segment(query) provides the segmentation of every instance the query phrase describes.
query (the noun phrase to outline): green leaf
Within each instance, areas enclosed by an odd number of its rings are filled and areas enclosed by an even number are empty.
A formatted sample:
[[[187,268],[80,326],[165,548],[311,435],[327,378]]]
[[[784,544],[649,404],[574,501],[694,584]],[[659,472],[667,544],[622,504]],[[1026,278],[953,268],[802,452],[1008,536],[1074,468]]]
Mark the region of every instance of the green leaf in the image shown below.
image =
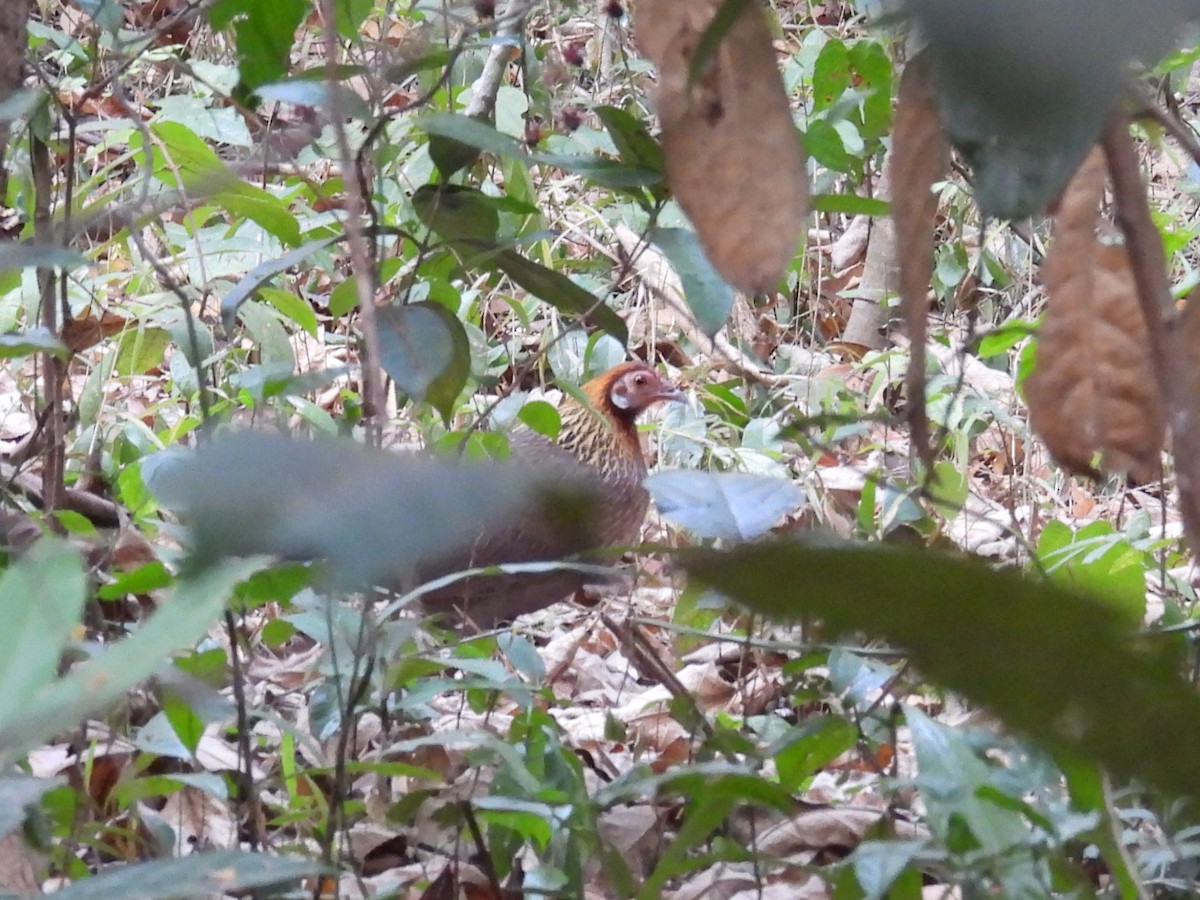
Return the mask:
[[[33,113],[37,110],[44,96],[40,91],[22,88],[13,91],[4,99],[0,101],[0,122],[11,122]]]
[[[375,0],[339,0],[335,6],[335,21],[338,32],[342,37],[348,40],[355,40],[359,35],[359,31],[363,23],[373,10],[375,6]]]
[[[221,30],[233,23],[240,79],[236,95],[244,102],[258,86],[279,80],[286,75],[296,31],[311,7],[305,0],[272,0],[266,3],[259,0],[219,0],[209,11],[209,19],[214,30]]]
[[[446,136],[431,134],[429,138],[429,154],[443,181],[447,181],[454,174],[473,165],[482,156],[479,147]]]
[[[54,788],[62,781],[58,778],[34,777],[19,774],[0,776],[0,837],[5,837],[24,825],[29,812],[28,808],[36,805],[45,793]]]
[[[419,117],[415,125],[428,134],[450,138],[488,153],[521,160],[527,165],[552,166],[582,175],[600,186],[621,189],[656,186],[661,182],[661,173],[647,170],[590,155],[578,156],[557,153],[530,153],[520,142],[508,135],[498,131],[492,125],[461,115],[441,113]]]
[[[544,848],[548,843],[554,831],[561,827],[567,813],[548,804],[492,794],[475,798],[471,804],[480,812],[480,818],[494,825],[510,828],[540,848]]]
[[[693,231],[681,228],[655,228],[649,232],[648,239],[662,250],[679,276],[687,304],[692,310],[698,324],[706,335],[712,336],[727,322],[735,297],[735,291],[712,266]]]
[[[969,483],[966,475],[955,462],[941,459],[934,464],[933,477],[929,486],[930,500],[945,519],[952,520],[964,506],[969,492]]]
[[[889,546],[842,544],[823,547],[796,542],[741,546],[725,553],[697,552],[684,558],[693,577],[769,616],[794,620],[806,615],[823,618],[828,634],[859,632],[884,637],[905,650],[922,673],[990,709],[1010,724],[1054,749],[1096,759],[1120,777],[1134,777],[1181,796],[1200,797],[1200,756],[1177,753],[1180,746],[1200,746],[1200,698],[1180,677],[1171,644],[1137,636],[1126,616],[1107,605],[1009,570],[994,570],[979,560]]]
[[[155,560],[128,572],[119,574],[113,583],[101,586],[97,590],[97,596],[102,600],[114,600],[129,594],[144,594],[167,587],[171,584],[172,576],[161,561]]]
[[[124,13],[117,0],[77,0],[78,5],[94,22],[111,35],[115,35],[124,23]]]
[[[792,482],[781,478],[741,473],[712,473],[693,470],[671,470],[654,473],[644,483],[661,515],[701,537],[739,541],[752,540],[765,534],[785,515],[798,509],[805,501],[804,493]]]
[[[866,900],[882,900],[886,897],[896,900],[895,896],[889,893],[893,886],[925,846],[922,841],[889,841],[867,840],[860,844],[848,860],[853,869],[854,874]],[[920,896],[920,879],[918,874],[916,896]]]
[[[0,358],[18,358],[42,352],[51,353],[65,359],[69,354],[69,350],[46,328],[40,327],[29,331],[0,335]]]
[[[1065,779],[1071,802],[1076,810],[1095,813],[1099,820],[1098,825],[1088,835],[1097,845],[1123,897],[1137,898],[1141,887],[1128,866],[1131,862],[1124,847],[1117,843],[1123,832],[1117,819],[1119,809],[1109,803],[1105,784],[1106,774],[1093,762],[1081,759],[1071,754],[1059,754],[1055,760]]]
[[[854,747],[858,736],[857,729],[844,719],[833,716],[819,716],[805,722],[787,737],[785,747],[773,753],[780,782],[784,787],[797,792],[801,790],[805,781],[841,755]]]
[[[645,124],[623,109],[610,106],[598,106],[593,110],[607,131],[623,161],[630,165],[651,172],[663,173],[664,163],[661,146],[650,134]]]
[[[495,198],[488,197],[475,188],[457,185],[422,185],[414,192],[412,203],[419,220],[447,242],[475,241],[485,245],[494,243],[499,229],[499,215]]]
[[[628,333],[624,322],[616,312],[565,275],[545,267],[526,258],[513,250],[502,250],[494,256],[491,262],[522,288],[563,312],[579,316],[586,322],[607,332],[624,345],[628,340]]]
[[[73,249],[56,245],[31,241],[19,241],[0,244],[0,270],[37,267],[60,268],[67,271],[87,265],[87,258]]]
[[[499,131],[490,123],[463,115],[444,113],[438,113],[419,117],[416,121],[416,126],[431,136],[443,137],[475,148],[481,151],[505,157],[526,158],[530,155],[521,143],[511,136]]]
[[[261,287],[258,292],[259,297],[273,307],[282,315],[293,322],[309,334],[316,337],[318,329],[318,322],[316,314],[311,305],[304,299],[291,292],[269,287]]]
[[[981,337],[978,344],[978,356],[982,359],[986,359],[1000,355],[1010,350],[1022,341],[1036,333],[1037,329],[1036,323],[1021,318],[1004,323]]]
[[[811,198],[812,209],[817,212],[853,215],[866,215],[874,217],[882,217],[890,214],[891,207],[887,201],[869,197],[863,197],[852,194],[819,194]]]
[[[314,240],[292,250],[275,259],[267,260],[257,265],[248,273],[222,298],[221,305],[222,320],[229,331],[235,327],[238,309],[259,287],[275,276],[305,262],[315,253],[334,243],[339,238],[329,237]]]
[[[859,74],[858,89],[868,92],[862,103],[862,136],[869,139],[878,138],[887,133],[892,117],[892,98],[893,64],[885,49],[879,42],[872,40],[860,40],[849,48],[850,63]]]
[[[1146,558],[1144,552],[1135,548],[1107,522],[1091,523],[1075,533],[1061,521],[1051,521],[1044,525],[1035,554],[1052,579],[1064,585],[1106,601],[1129,615],[1131,624],[1140,623],[1145,615],[1146,597]]]
[[[470,372],[470,344],[461,323],[449,310],[437,303],[426,302],[399,306],[383,306],[376,309],[382,366],[400,390],[417,401],[427,401],[448,420],[453,411],[455,401],[465,385]]]
[[[299,222],[287,207],[285,203],[264,189],[242,182],[212,194],[210,200],[223,208],[234,217],[243,217],[249,219],[288,246],[297,246],[301,237]]]
[[[116,866],[67,886],[56,892],[62,900],[111,900],[117,896],[126,900],[184,900],[195,897],[248,892],[286,883],[297,883],[306,877],[333,872],[315,860],[236,851],[211,851],[173,859],[159,859]]]
[[[163,328],[138,328],[124,331],[119,340],[117,357],[114,370],[116,374],[125,377],[143,374],[163,364],[165,352],[170,343],[170,334]]]
[[[847,152],[840,134],[826,119],[816,119],[810,122],[808,129],[804,134],[804,144],[809,156],[824,166],[837,172],[852,173],[860,167],[861,161]]]
[[[133,635],[115,643],[71,669],[66,676],[54,680],[35,692],[15,695],[0,718],[0,755],[10,760],[22,752],[72,728],[88,716],[110,706],[141,681],[168,665],[170,654],[189,647],[205,634],[223,607],[235,584],[254,570],[260,563],[242,561],[213,567],[201,575],[180,581],[152,616]]]
[[[550,403],[540,400],[535,400],[524,404],[518,414],[519,420],[531,429],[553,441],[557,439],[561,426],[561,418],[557,409]]]
[[[953,729],[934,721],[914,707],[906,707],[905,718],[911,732],[919,769],[917,782],[926,801],[930,828],[945,840],[950,839],[952,827],[964,825],[986,855],[995,856],[1028,841],[1028,833],[1023,817],[1006,807],[992,802],[981,794],[981,789],[992,785],[992,769],[977,753],[961,730]]]
[[[194,754],[204,733],[205,723],[175,691],[166,691],[163,700],[163,713],[176,737],[189,754]]]
[[[331,292],[329,302],[329,312],[335,316],[342,316],[357,308],[358,299],[357,277],[352,275],[335,286]]]
[[[185,190],[192,198],[207,197],[233,215],[250,219],[286,244],[293,245],[299,242],[300,230],[296,219],[281,200],[268,192],[240,180],[204,141],[183,123],[161,120],[150,127],[158,139],[152,149],[152,170],[156,178],[171,186]]]
[[[851,84],[852,80],[850,57],[846,45],[840,40],[833,39],[826,42],[819,54],[814,66],[812,84],[813,112],[819,112],[833,106]]]
[[[41,538],[26,555],[8,568],[0,579],[0,617],[6,625],[0,632],[0,682],[6,686],[0,694],[0,732],[27,708],[32,698],[55,678],[62,654],[78,627],[86,595],[86,576],[80,557],[64,543],[53,538]]]

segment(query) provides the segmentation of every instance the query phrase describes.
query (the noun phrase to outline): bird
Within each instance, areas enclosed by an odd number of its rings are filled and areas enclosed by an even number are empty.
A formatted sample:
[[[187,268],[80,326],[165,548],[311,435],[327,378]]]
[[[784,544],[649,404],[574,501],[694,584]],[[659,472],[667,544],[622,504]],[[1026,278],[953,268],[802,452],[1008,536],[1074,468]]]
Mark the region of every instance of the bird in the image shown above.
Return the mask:
[[[610,369],[582,385],[586,404],[567,396],[559,407],[561,426],[555,442],[525,426],[509,434],[510,464],[536,470],[539,482],[552,488],[549,495],[533,503],[513,520],[484,530],[475,540],[417,568],[416,580],[426,582],[457,572],[504,564],[556,561],[590,551],[636,544],[651,499],[643,484],[648,471],[636,427],[638,416],[660,402],[683,402],[685,395],[645,362],[625,362]],[[539,572],[476,574],[428,591],[419,598],[425,611],[468,630],[487,630],[565,599],[585,585],[597,582],[597,576],[566,569]],[[561,495],[554,487],[581,488],[591,499],[582,516],[573,515],[570,502],[553,509]]]

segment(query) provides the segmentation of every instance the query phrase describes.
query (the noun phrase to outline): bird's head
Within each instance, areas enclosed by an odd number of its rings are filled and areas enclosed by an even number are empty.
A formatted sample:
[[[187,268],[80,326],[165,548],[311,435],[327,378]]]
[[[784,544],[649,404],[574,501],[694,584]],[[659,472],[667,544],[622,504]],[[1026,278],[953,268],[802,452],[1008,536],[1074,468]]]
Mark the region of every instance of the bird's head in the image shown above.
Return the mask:
[[[683,392],[662,378],[653,367],[641,362],[630,362],[616,366],[586,384],[583,389],[596,407],[607,412],[620,421],[632,423],[640,413],[656,403],[665,401],[682,402],[685,398]]]

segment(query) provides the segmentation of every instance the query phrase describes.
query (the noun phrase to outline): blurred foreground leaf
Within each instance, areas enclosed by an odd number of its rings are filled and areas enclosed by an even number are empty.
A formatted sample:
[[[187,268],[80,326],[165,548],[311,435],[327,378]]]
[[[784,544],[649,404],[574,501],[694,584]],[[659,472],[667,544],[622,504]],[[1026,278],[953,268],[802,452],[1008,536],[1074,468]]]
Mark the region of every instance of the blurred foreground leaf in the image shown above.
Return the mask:
[[[296,882],[305,877],[327,871],[318,861],[235,851],[194,853],[184,858],[155,860],[112,868],[55,892],[65,900],[108,900],[117,896],[129,900],[163,900],[228,894],[289,882]]]
[[[40,352],[51,353],[61,357],[68,356],[68,350],[59,339],[42,326],[25,332],[6,334],[0,334],[0,358],[13,358],[25,356]]]
[[[893,547],[844,544],[824,547],[792,542],[741,546],[729,552],[697,552],[684,558],[692,577],[775,619],[820,616],[830,633],[863,632],[884,638],[903,648],[924,675],[990,708],[1010,725],[1053,748],[1094,759],[1121,776],[1134,777],[1180,796],[1200,797],[1200,756],[1179,749],[1200,746],[1200,697],[1179,676],[1178,660],[1164,640],[1134,634],[1125,615],[1103,604],[1009,570],[996,570],[978,560]]]
[[[24,558],[9,567],[0,583],[0,614],[8,626],[0,651],[0,670],[14,689],[6,691],[0,710],[0,761],[10,759],[31,747],[48,740],[118,701],[129,689],[167,665],[171,654],[193,645],[217,619],[235,585],[253,572],[259,563],[241,561],[212,568],[199,577],[182,580],[143,626],[134,634],[111,645],[57,678],[60,657],[82,605],[84,582],[82,568],[74,552],[57,541],[43,540]],[[17,669],[22,673],[19,682],[10,677]]]
[[[194,453],[165,455],[145,478],[165,506],[183,514],[191,530],[193,562],[202,566],[228,555],[268,554],[291,559],[322,559],[337,586],[350,589],[395,582],[411,574],[419,563],[455,555],[484,535],[518,519],[531,528],[537,516],[564,514],[563,503],[577,504],[589,488],[568,478],[514,463],[479,464],[371,450],[347,441],[312,442],[254,433],[228,435]]]
[[[56,539],[44,539],[37,542],[25,557],[7,569],[0,581],[0,613],[6,626],[0,633],[0,680],[6,687],[0,694],[0,730],[26,707],[29,699],[55,678],[61,655],[78,626],[85,599],[86,577],[81,559],[68,545]]]
[[[906,8],[915,17],[932,53],[939,105],[948,136],[976,170],[976,195],[986,216],[1015,219],[1035,213],[1055,197],[1100,136],[1104,121],[1129,83],[1132,62],[1151,64],[1169,49],[1183,21],[1196,15],[1188,0],[1146,0],[1135,5],[1118,0],[1093,0],[1089,3],[1051,2],[1044,0],[978,0],[972,4],[949,0],[907,0]]]

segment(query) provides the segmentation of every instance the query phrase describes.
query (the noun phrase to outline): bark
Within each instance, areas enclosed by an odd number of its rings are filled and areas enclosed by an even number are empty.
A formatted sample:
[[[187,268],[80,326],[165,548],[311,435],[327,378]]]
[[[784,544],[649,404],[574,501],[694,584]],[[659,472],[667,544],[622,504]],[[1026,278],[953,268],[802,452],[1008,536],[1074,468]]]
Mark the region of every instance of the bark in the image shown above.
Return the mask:
[[[5,102],[23,84],[27,36],[27,24],[32,0],[1,0],[0,5],[0,103]],[[0,189],[0,201],[6,193],[7,174],[3,164],[6,159],[10,132],[9,121],[0,121]]]
[[[856,344],[871,350],[883,349],[887,340],[886,335],[891,312],[882,302],[887,298],[895,298],[899,290],[899,269],[896,257],[896,233],[893,218],[889,215],[872,221],[863,273],[842,340],[850,344]],[[891,149],[889,148],[883,160],[883,174],[877,184],[876,197],[885,200],[890,200],[890,187]]]

